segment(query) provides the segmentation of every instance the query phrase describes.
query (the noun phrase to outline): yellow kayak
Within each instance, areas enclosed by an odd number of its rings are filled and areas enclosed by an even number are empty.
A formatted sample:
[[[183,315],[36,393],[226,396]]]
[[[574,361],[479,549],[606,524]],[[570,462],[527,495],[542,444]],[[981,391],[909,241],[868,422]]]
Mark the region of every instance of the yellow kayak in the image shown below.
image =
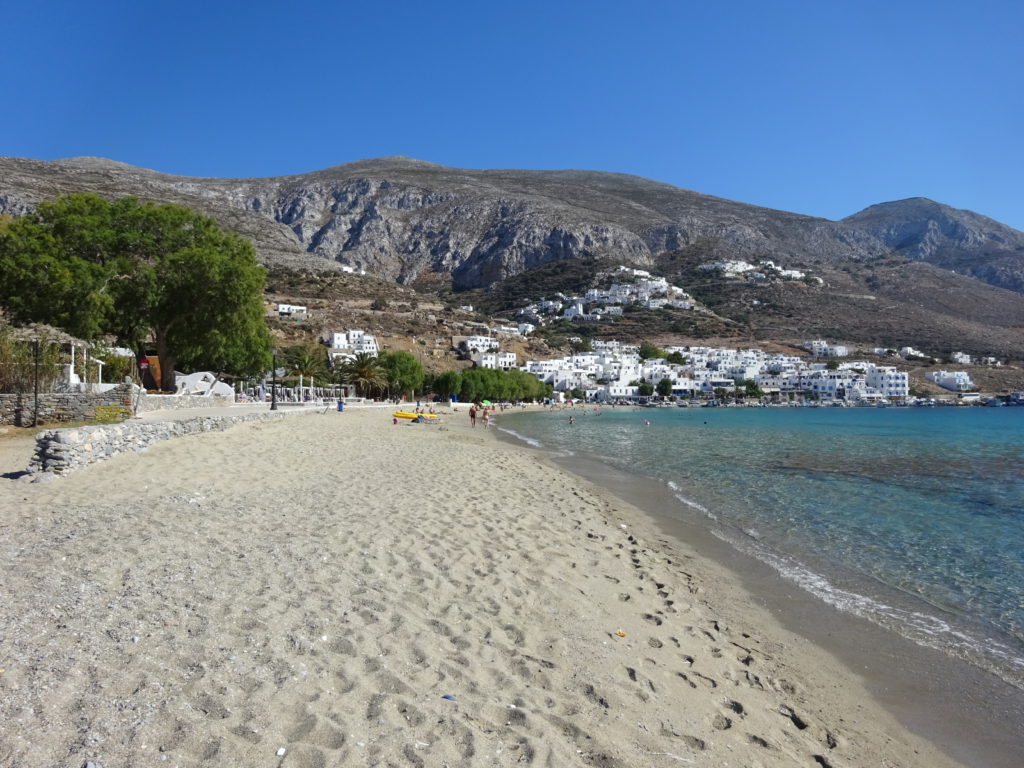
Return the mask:
[[[408,412],[400,412],[393,412],[393,417],[412,420],[420,419],[426,421],[438,420],[439,416],[436,414],[431,414]]]

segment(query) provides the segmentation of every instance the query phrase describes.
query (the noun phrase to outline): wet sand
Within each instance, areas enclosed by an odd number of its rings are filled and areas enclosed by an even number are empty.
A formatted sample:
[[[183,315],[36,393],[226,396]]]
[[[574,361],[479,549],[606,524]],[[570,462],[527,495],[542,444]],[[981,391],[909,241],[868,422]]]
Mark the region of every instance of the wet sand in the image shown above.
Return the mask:
[[[939,651],[923,647],[870,622],[827,605],[780,576],[774,569],[710,534],[706,527],[686,522],[677,500],[662,484],[617,470],[592,458],[576,456],[555,459],[558,465],[589,481],[598,484],[650,514],[661,530],[678,540],[688,542],[700,552],[736,574],[753,599],[766,608],[785,627],[829,652],[860,677],[871,694],[905,725],[957,759],[976,768],[1018,768],[1024,753],[1024,692],[989,673]]]

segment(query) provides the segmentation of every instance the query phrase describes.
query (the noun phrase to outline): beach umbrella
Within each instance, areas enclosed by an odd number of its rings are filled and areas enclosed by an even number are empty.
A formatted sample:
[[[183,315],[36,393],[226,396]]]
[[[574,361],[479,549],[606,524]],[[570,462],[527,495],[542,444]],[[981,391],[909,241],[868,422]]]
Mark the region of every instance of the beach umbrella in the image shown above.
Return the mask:
[[[482,403],[484,405],[490,405],[492,404],[490,400],[483,400]]]

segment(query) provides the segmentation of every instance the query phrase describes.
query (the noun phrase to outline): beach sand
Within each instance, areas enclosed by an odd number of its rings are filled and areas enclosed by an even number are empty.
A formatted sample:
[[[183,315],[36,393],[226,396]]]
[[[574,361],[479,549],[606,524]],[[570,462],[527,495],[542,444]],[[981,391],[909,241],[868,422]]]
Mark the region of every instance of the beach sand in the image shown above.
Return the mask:
[[[499,441],[459,412],[440,425],[393,425],[387,409],[348,409],[173,440],[40,484],[0,479],[0,766],[140,766],[716,766],[950,766],[958,764],[904,728],[868,694],[857,676],[816,646],[787,630],[741,587],[735,575],[661,532],[645,513],[553,465],[538,453]],[[0,471],[11,472],[31,452],[8,445],[0,454]]]

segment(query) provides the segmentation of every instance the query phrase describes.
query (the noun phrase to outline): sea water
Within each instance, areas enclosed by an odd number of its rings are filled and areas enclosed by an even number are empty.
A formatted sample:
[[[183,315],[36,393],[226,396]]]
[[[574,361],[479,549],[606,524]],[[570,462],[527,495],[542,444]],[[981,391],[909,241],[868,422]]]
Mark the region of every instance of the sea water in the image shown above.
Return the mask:
[[[712,533],[767,563],[784,576],[833,606],[869,619],[918,642],[968,660],[1024,689],[1024,408],[665,408],[649,409],[588,407],[502,416],[500,427],[548,451],[585,454],[652,481],[668,484],[679,504],[664,513],[709,527]]]

